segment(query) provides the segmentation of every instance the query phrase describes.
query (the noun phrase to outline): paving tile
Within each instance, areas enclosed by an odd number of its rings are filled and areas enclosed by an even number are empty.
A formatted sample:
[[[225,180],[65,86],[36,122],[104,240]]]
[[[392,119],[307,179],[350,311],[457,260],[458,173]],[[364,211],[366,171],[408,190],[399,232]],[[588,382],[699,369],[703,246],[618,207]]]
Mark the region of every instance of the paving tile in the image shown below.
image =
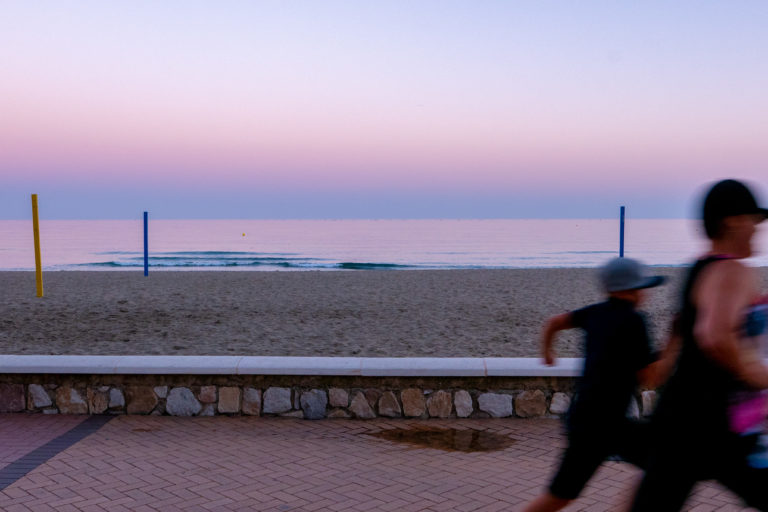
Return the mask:
[[[56,423],[57,426],[65,425],[72,425],[69,429],[54,438],[42,443],[34,443],[28,439],[26,434],[18,430],[12,431],[6,430],[6,442],[18,441],[25,449],[37,444],[32,450],[11,461],[7,462],[0,470],[0,491],[11,485],[54,456],[96,431],[109,421],[112,417],[96,416],[86,417],[77,423],[65,421]],[[31,415],[23,415],[2,415],[2,424],[12,424],[17,421],[12,416],[27,417],[21,423],[28,422]],[[58,475],[57,483],[70,478],[65,475]],[[14,450],[6,450],[6,455],[13,454]],[[41,436],[43,440],[48,439],[50,436]],[[14,454],[19,455],[22,451],[17,450]],[[57,434],[59,429],[53,429]],[[37,427],[30,429],[34,432]],[[68,495],[67,491],[61,491]],[[67,504],[62,502],[62,506]]]
[[[44,426],[60,428],[45,443],[27,443],[28,450],[5,451],[6,466],[28,456],[17,468],[19,473],[6,477],[7,487],[0,494],[0,511],[70,510],[83,512],[230,511],[314,511],[407,512],[411,511],[490,512],[519,509],[545,488],[565,444],[559,422],[550,419],[436,420],[309,421],[245,417],[181,418],[146,416],[119,416],[74,443],[52,442],[79,423],[49,423],[51,416],[0,415],[0,437],[11,438],[23,421],[26,428],[43,432]],[[387,428],[422,428],[426,426],[483,430],[511,437],[516,443],[501,451],[465,453],[398,444],[368,435]],[[605,463],[581,497],[566,510],[595,512],[620,509],[639,477],[638,471],[624,463]],[[723,488],[709,483],[698,486],[687,510],[737,511],[743,509],[736,498]],[[61,451],[50,458],[29,456],[44,444]]]
[[[0,469],[64,434],[85,420],[87,416],[64,415],[0,414]]]

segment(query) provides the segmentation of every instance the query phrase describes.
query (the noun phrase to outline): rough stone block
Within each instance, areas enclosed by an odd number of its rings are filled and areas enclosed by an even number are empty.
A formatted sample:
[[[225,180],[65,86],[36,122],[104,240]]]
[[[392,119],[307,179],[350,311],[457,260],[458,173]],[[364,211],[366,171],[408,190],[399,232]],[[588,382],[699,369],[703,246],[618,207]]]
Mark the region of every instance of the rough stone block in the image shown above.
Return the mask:
[[[341,409],[337,409],[330,411],[328,414],[328,418],[335,419],[346,419],[352,417],[347,412]]]
[[[657,395],[655,391],[647,390],[642,392],[641,396],[642,400],[642,415],[646,417],[651,415],[655,409],[656,404],[657,400]]]
[[[329,393],[329,400],[331,407],[348,407],[349,403],[349,395],[347,391],[343,389],[337,388],[330,388]]]
[[[238,413],[240,410],[241,391],[239,387],[229,386],[219,388],[218,413]]]
[[[561,392],[557,392],[553,394],[550,406],[550,413],[558,415],[562,415],[566,413],[570,407],[571,401],[570,397],[566,394]]]
[[[304,418],[304,414],[302,410],[297,410],[295,411],[291,411],[286,413],[280,414],[280,417],[302,419]]]
[[[24,384],[0,384],[0,412],[22,412],[25,408],[25,403]]]
[[[640,412],[637,400],[633,396],[630,400],[629,406],[626,415],[629,418],[635,419],[639,419],[640,415]]]
[[[216,403],[216,386],[201,386],[199,394],[199,398],[200,402],[205,403]]]
[[[480,410],[487,413],[492,417],[499,418],[512,416],[513,412],[513,405],[511,395],[492,393],[483,393],[478,398],[478,405]]]
[[[452,407],[451,392],[440,390],[431,394],[427,399],[427,407],[430,417],[443,418],[447,418],[451,416]]]
[[[216,412],[214,404],[210,403],[206,404],[203,404],[198,416],[213,416],[217,413]]]
[[[267,414],[280,414],[290,411],[292,407],[291,398],[291,388],[273,387],[269,387],[265,392],[263,396],[263,412]]]
[[[153,387],[149,386],[128,386],[125,391],[125,396],[127,404],[126,411],[129,414],[150,414],[158,403],[158,399],[154,392]]]
[[[56,391],[56,404],[61,414],[88,414],[88,406],[76,389],[72,388],[69,386],[61,386]]]
[[[202,406],[195,397],[191,390],[185,387],[178,387],[172,389],[169,393],[166,404],[166,410],[170,415],[177,416],[192,416],[200,413]]]
[[[401,400],[402,402],[404,415],[408,417],[419,417],[423,415],[426,410],[426,401],[423,393],[420,389],[414,388],[409,388],[401,391]]]
[[[378,403],[378,411],[381,416],[392,417],[400,417],[402,414],[400,405],[394,393],[390,391],[385,391],[382,395]]]
[[[364,394],[371,408],[374,408],[376,404],[383,393],[379,390],[374,388],[369,388],[364,391]]]
[[[363,392],[357,392],[353,398],[349,409],[353,413],[355,417],[363,419],[371,419],[376,417],[376,416]]]
[[[166,398],[167,396],[169,387],[167,386],[157,386],[153,388],[153,389],[155,393],[158,398]]]
[[[454,404],[457,416],[461,418],[467,418],[472,414],[473,410],[473,405],[471,395],[465,390],[460,390],[455,393],[454,398]]]
[[[90,414],[101,414],[107,410],[109,401],[108,388],[104,390],[101,387],[97,388],[87,388],[87,399]]]
[[[300,399],[300,404],[306,419],[321,419],[326,417],[326,410],[328,403],[328,399],[325,391],[318,389],[312,389],[314,390],[302,392]]]
[[[526,390],[519,394],[515,399],[514,404],[514,408],[517,415],[524,418],[542,416],[547,412],[546,396],[542,390]]]
[[[300,398],[301,394],[300,390],[296,389],[292,394],[292,409],[295,410],[300,410],[301,408],[301,403]]]
[[[38,384],[31,384],[28,386],[29,402],[29,409],[48,407],[52,405],[50,397],[44,387]]]
[[[109,402],[108,407],[111,409],[117,409],[121,408],[125,406],[125,398],[123,393],[121,389],[116,388],[112,388],[109,392]]]
[[[245,387],[243,394],[242,412],[247,415],[259,416],[261,412],[262,394],[260,390],[252,387]]]

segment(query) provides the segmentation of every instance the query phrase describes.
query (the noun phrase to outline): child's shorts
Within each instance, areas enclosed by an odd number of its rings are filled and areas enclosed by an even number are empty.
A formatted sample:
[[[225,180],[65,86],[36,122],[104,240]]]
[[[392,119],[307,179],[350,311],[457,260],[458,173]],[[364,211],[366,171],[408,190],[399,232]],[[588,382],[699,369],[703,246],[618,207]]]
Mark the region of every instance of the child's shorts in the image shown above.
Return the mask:
[[[642,468],[646,467],[649,450],[649,432],[647,424],[627,420],[624,424],[609,431],[579,433],[573,432],[569,433],[569,445],[563,455],[560,466],[549,488],[550,493],[558,498],[571,500],[577,498],[597,469],[607,458],[614,455],[625,461]]]

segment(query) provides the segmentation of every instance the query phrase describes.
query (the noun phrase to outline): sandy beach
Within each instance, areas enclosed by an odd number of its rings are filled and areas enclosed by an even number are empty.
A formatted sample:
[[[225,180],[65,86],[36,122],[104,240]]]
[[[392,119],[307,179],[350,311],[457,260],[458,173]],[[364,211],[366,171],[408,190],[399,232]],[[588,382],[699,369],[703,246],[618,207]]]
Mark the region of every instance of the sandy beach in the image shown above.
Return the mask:
[[[49,272],[44,274],[45,298],[36,298],[33,272],[0,272],[0,354],[133,354],[403,357],[538,357],[538,332],[545,318],[601,299],[592,269],[523,269],[519,270],[478,270],[315,272],[153,272],[146,278],[139,272]],[[657,343],[666,336],[669,319],[676,307],[683,268],[655,269],[670,278],[668,284],[649,293],[645,310]],[[559,337],[558,352],[561,356],[580,356],[581,337],[574,330]],[[768,268],[760,268],[762,290],[768,286]]]

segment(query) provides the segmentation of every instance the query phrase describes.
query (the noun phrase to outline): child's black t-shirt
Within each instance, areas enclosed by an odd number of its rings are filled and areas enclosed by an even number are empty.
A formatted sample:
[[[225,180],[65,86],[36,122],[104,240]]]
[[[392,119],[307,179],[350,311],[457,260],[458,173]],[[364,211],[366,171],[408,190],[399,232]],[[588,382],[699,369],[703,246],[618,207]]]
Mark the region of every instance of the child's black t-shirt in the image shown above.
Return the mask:
[[[568,415],[568,427],[573,432],[597,432],[613,428],[624,420],[637,383],[637,372],[655,361],[643,316],[636,310],[631,302],[614,298],[610,298],[604,302],[592,305],[572,312],[571,317],[573,326],[585,330],[585,362],[583,374],[577,385],[576,394]]]

